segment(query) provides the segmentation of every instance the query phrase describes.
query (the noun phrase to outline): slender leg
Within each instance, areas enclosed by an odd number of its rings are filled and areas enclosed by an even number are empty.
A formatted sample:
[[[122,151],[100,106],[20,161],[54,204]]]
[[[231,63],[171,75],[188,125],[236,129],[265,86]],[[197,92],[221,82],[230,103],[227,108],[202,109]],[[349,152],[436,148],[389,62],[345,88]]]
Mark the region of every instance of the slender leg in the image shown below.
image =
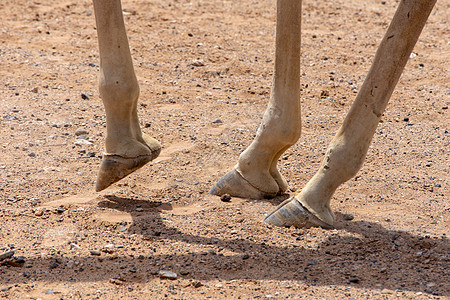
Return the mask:
[[[107,134],[105,144],[106,151],[99,172],[96,187],[97,191],[103,190],[115,182],[123,178],[158,156],[161,148],[158,142],[141,132],[136,109],[139,93],[139,86],[134,71],[122,14],[121,0],[94,0],[94,5],[99,43],[100,61],[99,90],[105,107],[107,124]]]
[[[423,28],[436,0],[404,0],[400,3],[386,34],[381,42],[368,75],[347,116],[328,148],[323,161],[318,171],[302,190],[283,203],[273,212],[266,217],[265,222],[271,224],[281,226],[294,226],[301,227],[316,226],[331,227],[334,222],[334,215],[330,207],[330,200],[337,187],[354,176],[359,170],[363,162],[373,135],[412,50]]]
[[[232,170],[219,180],[217,184],[211,189],[210,194],[221,195],[227,193],[234,196],[257,199],[267,197],[272,197],[286,190],[287,186],[286,182],[276,168],[277,161],[284,151],[297,142],[301,132],[300,97],[300,50],[301,18],[301,0],[277,0],[277,7],[276,47],[274,76],[272,86],[271,96],[268,106],[254,140],[251,144],[240,156],[237,164]]]

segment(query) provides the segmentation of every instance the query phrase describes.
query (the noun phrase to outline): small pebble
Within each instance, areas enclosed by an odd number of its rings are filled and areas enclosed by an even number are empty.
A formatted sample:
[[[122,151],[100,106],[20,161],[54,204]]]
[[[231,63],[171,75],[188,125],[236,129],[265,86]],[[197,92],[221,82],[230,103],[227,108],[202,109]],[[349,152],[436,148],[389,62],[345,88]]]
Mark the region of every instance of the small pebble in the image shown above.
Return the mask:
[[[177,274],[174,272],[166,270],[160,270],[158,273],[159,277],[163,279],[168,279],[173,280],[177,279]]]
[[[81,140],[88,140],[89,139],[88,136],[84,135],[79,135],[79,137],[78,135],[76,139]]]
[[[36,215],[34,216],[42,216],[44,214],[44,210],[42,209],[37,209],[39,210],[35,210],[34,214]]]
[[[228,194],[223,194],[222,196],[221,194],[220,200],[224,202],[230,202],[231,200],[231,196]]]
[[[113,278],[109,280],[111,281],[110,282],[116,285],[123,285],[124,283],[125,282],[119,279],[115,279]]]
[[[89,132],[86,129],[82,128],[78,128],[75,132],[75,136],[88,135]]]
[[[22,256],[18,257],[12,257],[4,260],[3,264],[8,265],[14,267],[22,267],[25,263],[25,258]]]
[[[194,66],[204,66],[205,64],[203,60],[201,59],[197,60],[194,60],[191,65]]]
[[[102,252],[110,254],[114,253],[116,249],[115,250],[115,245],[111,244],[107,244],[109,245],[105,245],[102,250]]]
[[[67,268],[72,269],[74,265],[74,261],[73,260],[69,260],[67,264],[66,265]]]
[[[54,259],[51,264],[49,268],[51,269],[49,270],[55,269],[59,267],[60,261],[58,259]]]
[[[76,141],[75,140],[74,145],[81,146],[88,145],[92,145],[92,143],[87,140],[81,139],[80,139]]]
[[[354,215],[352,214],[343,214],[343,219],[349,221],[354,219]]]
[[[356,277],[351,277],[349,280],[349,282],[354,283],[358,283],[359,281],[360,280]]]
[[[309,259],[307,262],[308,267],[310,265],[315,265],[318,263],[316,261]]]
[[[96,250],[90,250],[90,254],[94,256],[100,256],[101,255],[100,251]]]
[[[85,93],[81,93],[81,98],[84,100],[89,100],[89,98]]]
[[[13,250],[14,251],[9,251],[2,254],[0,254],[0,261],[5,259],[8,258],[12,257],[14,255],[15,251]]]

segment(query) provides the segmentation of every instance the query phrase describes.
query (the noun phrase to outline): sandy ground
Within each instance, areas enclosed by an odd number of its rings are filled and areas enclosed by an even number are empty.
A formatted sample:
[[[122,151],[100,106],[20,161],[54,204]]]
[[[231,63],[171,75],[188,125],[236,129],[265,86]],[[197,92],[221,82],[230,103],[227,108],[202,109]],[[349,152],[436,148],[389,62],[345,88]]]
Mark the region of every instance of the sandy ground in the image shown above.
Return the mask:
[[[94,193],[96,173],[101,160],[106,119],[97,89],[98,55],[93,7],[90,1],[43,1],[5,0],[0,3],[0,74],[1,78],[0,99],[0,298],[11,299],[422,299],[446,299],[450,298],[449,243],[449,109],[449,0],[438,1],[377,130],[365,164],[359,174],[339,189],[331,202],[338,217],[335,230],[276,228],[262,224],[264,216],[289,195],[270,200],[252,201],[234,198],[228,203],[207,194],[209,189],[237,160],[238,155],[251,143],[269,97],[273,66],[275,1],[140,1],[124,1],[123,6],[137,75],[141,86],[139,113],[144,131],[164,143],[160,158],[102,193]],[[343,119],[365,77],[377,46],[397,5],[397,1],[304,1],[302,45],[302,138],[280,159],[279,168],[289,181],[290,193],[302,187],[318,168],[327,145]],[[205,64],[192,65],[198,59]]]

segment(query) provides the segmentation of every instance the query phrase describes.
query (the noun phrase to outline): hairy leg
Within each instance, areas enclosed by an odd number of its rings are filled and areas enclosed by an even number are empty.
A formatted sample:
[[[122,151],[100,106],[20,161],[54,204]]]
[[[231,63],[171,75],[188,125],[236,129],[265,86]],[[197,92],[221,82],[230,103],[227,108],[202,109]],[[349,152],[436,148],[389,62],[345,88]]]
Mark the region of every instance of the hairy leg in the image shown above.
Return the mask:
[[[301,132],[300,99],[300,45],[301,23],[301,0],[277,0],[277,7],[276,47],[274,76],[270,101],[254,140],[248,148],[240,155],[237,165],[232,170],[219,180],[217,184],[211,189],[210,193],[220,195],[227,193],[233,196],[252,198],[272,197],[285,191],[287,187],[286,182],[276,168],[277,161],[284,151],[297,142]]]
[[[334,215],[330,207],[330,200],[335,191],[340,185],[354,176],[359,170],[364,160],[373,135],[395,87],[417,40],[436,1],[410,0],[401,1],[388,30],[380,44],[366,79],[349,112],[343,124],[328,147],[325,157],[318,171],[302,190],[286,201],[265,218],[265,223],[281,226],[296,226],[301,227],[316,226],[331,227],[334,222]]]

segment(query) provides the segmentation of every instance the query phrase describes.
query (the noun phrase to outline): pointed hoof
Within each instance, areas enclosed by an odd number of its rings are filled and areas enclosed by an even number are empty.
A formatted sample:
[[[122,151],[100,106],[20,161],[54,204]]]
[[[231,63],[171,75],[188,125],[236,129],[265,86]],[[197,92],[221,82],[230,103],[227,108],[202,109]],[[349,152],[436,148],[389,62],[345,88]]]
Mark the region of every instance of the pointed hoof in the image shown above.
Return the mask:
[[[155,158],[153,155],[145,156],[141,156],[134,158],[124,158],[118,155],[111,155],[105,154],[102,161],[98,175],[96,185],[96,191],[98,192],[108,187],[114,183],[122,179],[143,166]]]
[[[326,223],[320,220],[306,209],[301,203],[294,198],[289,198],[283,202],[272,212],[265,217],[264,223],[281,227],[286,227],[293,226],[299,228],[321,227],[327,229],[333,228],[333,226]]]
[[[270,198],[276,196],[276,193],[274,194],[263,192],[259,190],[254,187],[245,179],[237,172],[236,168],[234,168],[224,175],[212,188],[209,193],[213,195],[220,196],[224,194],[228,194],[234,197],[253,199],[259,199]]]

